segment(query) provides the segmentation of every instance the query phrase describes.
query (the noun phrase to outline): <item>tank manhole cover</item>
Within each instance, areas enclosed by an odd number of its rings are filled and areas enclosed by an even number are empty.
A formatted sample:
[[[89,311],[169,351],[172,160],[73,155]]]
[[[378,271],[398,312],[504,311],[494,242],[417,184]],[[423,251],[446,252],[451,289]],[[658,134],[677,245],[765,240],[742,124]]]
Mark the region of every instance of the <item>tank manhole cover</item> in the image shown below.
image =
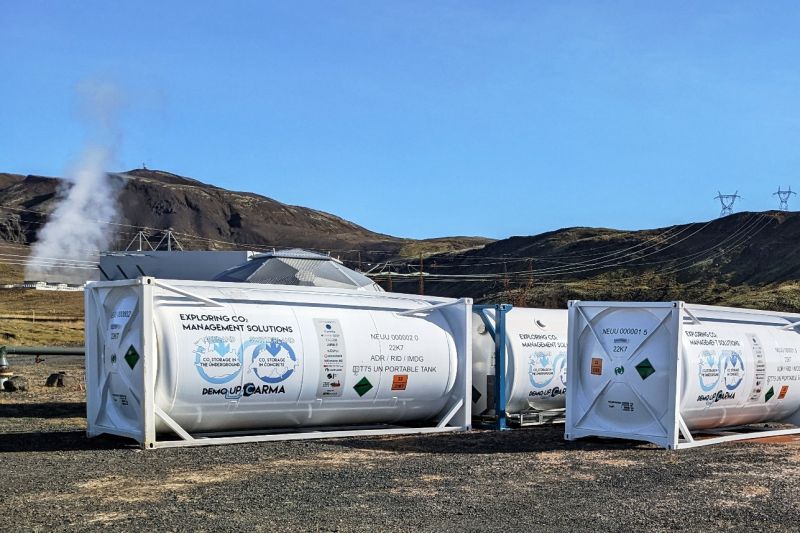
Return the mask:
[[[373,388],[373,386],[366,377],[364,377],[353,387],[359,396],[362,396],[366,393]]]

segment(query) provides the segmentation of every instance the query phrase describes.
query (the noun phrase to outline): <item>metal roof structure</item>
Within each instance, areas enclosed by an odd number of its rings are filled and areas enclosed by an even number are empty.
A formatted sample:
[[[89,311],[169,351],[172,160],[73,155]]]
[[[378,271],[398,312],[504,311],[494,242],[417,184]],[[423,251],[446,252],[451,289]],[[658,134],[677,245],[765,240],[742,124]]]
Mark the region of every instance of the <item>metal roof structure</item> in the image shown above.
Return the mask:
[[[349,288],[354,290],[382,292],[383,290],[379,285],[364,275],[346,267],[339,261],[329,256],[300,249],[292,249],[255,255],[247,262],[224,271],[214,278],[215,281],[238,282],[338,288]]]

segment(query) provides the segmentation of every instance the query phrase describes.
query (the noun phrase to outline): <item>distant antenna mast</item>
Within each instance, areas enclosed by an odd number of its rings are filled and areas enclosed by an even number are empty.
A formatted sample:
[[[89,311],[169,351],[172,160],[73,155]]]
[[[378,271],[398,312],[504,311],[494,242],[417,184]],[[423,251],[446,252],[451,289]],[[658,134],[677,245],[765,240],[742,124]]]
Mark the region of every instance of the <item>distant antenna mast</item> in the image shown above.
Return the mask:
[[[157,250],[161,249],[161,245],[166,242],[167,251],[173,251],[173,245],[179,250],[183,251],[183,248],[174,235],[171,227],[164,234],[161,239],[158,243],[155,248]]]
[[[781,187],[779,185],[778,191],[772,194],[774,196],[778,196],[780,203],[779,210],[784,211],[788,211],[788,202],[791,196],[798,193],[791,191],[791,187],[789,186],[788,190],[781,190]]]
[[[714,198],[719,200],[722,208],[720,213],[720,217],[724,217],[733,213],[733,207],[736,199],[741,199],[742,197],[738,195],[738,191],[731,195],[729,194],[724,195],[718,191],[718,196]]]
[[[149,241],[147,235],[143,231],[139,231],[136,236],[132,239],[124,251],[131,251],[132,247],[138,242],[138,246],[136,251],[144,251],[145,244],[151,251],[155,249]]]

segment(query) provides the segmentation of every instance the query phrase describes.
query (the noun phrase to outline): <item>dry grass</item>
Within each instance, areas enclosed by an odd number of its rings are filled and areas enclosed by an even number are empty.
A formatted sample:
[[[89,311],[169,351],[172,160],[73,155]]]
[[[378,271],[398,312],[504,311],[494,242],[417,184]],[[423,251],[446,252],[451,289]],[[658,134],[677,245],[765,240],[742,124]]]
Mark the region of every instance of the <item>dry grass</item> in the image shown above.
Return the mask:
[[[247,475],[255,475],[261,472],[258,465],[239,464],[214,466],[202,472],[190,470],[178,470],[171,472],[165,480],[157,484],[152,484],[149,479],[140,479],[117,475],[112,475],[75,484],[72,497],[78,499],[89,498],[93,500],[99,500],[106,504],[125,503],[141,503],[157,501],[169,496],[180,495],[200,486],[220,483]],[[63,495],[50,496],[58,500],[63,500]],[[45,492],[40,498],[45,499],[49,497]]]
[[[9,356],[11,371],[27,380],[27,391],[19,391],[12,393],[0,392],[0,441],[3,433],[35,431],[67,431],[82,430],[86,427],[85,408],[85,393],[83,389],[84,371],[83,357],[48,356],[42,363],[35,364],[30,356]],[[70,378],[64,387],[45,387],[48,376],[63,371]]]
[[[0,344],[23,346],[41,345],[70,346],[82,345],[84,341],[84,324],[82,319],[84,313],[83,292],[69,292],[14,289],[0,289]],[[7,272],[12,266],[0,262],[0,278],[8,280]],[[13,266],[22,277],[21,267]],[[10,280],[16,282],[21,280]],[[56,320],[62,318],[66,320]]]
[[[20,283],[24,277],[24,266],[20,264],[13,264],[23,260],[27,256],[30,249],[28,246],[5,243],[0,243],[0,259],[0,282],[5,283]]]
[[[542,467],[560,467],[564,465],[566,461],[563,453],[557,452],[541,452],[537,454],[535,459],[537,464]]]
[[[83,300],[84,296],[82,291],[47,291],[16,289],[5,289],[0,291],[0,316],[9,315],[37,316],[48,317],[57,317],[61,316],[74,317],[82,317],[84,304]]]
[[[19,320],[7,320],[0,320],[0,344],[19,346],[80,346],[84,344],[84,321],[55,322],[51,321]]]
[[[743,496],[747,498],[768,496],[771,492],[769,488],[764,486],[756,485],[752,485],[743,487]]]
[[[15,374],[25,377],[28,383],[28,390],[24,392],[20,391],[12,394],[0,393],[0,404],[18,404],[22,413],[26,406],[33,407],[43,404],[68,403],[82,404],[85,400],[85,393],[81,385],[84,374],[84,361],[82,357],[74,356],[45,356],[43,362],[37,364],[32,361],[32,357],[26,356],[21,360],[14,356],[9,356],[11,369]],[[47,376],[59,372],[64,372],[74,379],[69,386],[61,387],[45,387]],[[77,426],[85,427],[85,419],[81,418]]]

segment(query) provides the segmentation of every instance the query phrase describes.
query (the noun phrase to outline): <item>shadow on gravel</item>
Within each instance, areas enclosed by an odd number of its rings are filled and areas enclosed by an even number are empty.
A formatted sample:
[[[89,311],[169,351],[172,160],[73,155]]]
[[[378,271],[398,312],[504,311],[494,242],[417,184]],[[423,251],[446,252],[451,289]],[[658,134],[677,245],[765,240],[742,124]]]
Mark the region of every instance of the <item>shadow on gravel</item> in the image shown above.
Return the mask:
[[[0,453],[21,452],[38,452],[71,451],[134,448],[138,447],[129,440],[110,436],[104,436],[88,439],[84,431],[65,431],[61,432],[43,432],[9,433],[3,434],[0,440]]]
[[[56,403],[30,403],[0,404],[0,418],[77,418],[86,416],[86,404],[83,402],[73,402],[67,403],[60,402]]]
[[[563,425],[546,427],[518,429],[502,432],[485,430],[472,432],[362,439],[354,438],[331,440],[329,443],[349,448],[404,453],[461,454],[524,453],[579,450],[592,451],[630,450],[635,449],[643,451],[662,451],[658,447],[647,443],[617,439],[586,439],[575,441],[564,441],[563,436]]]

